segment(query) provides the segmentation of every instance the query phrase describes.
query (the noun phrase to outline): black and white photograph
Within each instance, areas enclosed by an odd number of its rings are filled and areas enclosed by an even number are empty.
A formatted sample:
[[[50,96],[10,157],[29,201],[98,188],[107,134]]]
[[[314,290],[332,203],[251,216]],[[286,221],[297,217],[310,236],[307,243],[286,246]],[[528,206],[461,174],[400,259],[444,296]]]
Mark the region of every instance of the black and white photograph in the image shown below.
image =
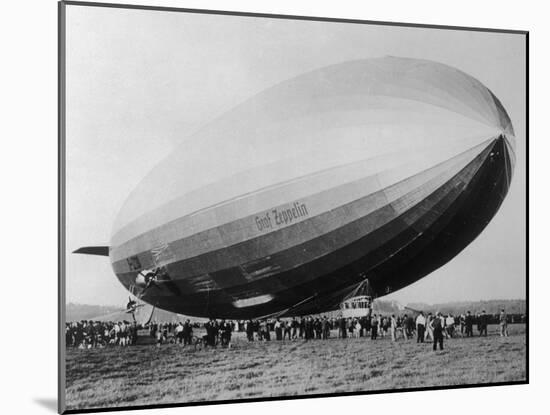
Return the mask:
[[[59,411],[76,412],[350,395],[528,383],[528,100],[528,31],[440,26],[315,17],[72,2],[59,2],[59,154],[60,232]]]

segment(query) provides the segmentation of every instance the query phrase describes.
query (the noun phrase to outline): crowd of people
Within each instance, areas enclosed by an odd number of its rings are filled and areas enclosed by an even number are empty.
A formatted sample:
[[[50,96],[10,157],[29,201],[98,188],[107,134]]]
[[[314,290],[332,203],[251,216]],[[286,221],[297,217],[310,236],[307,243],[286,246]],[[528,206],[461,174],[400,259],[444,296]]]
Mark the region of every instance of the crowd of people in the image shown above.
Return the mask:
[[[198,325],[191,323],[189,319],[187,321],[174,323],[162,323],[154,322],[144,327],[134,322],[123,321],[119,322],[88,321],[84,320],[77,322],[67,323],[65,329],[65,339],[67,347],[73,347],[83,349],[96,348],[100,348],[108,346],[125,346],[136,345],[138,338],[138,332],[145,330],[150,337],[155,340],[158,345],[168,342],[179,343],[186,345],[192,344],[193,328]]]
[[[495,318],[484,311],[474,316],[470,311],[458,316],[450,314],[432,313],[417,312],[415,317],[412,313],[400,315],[388,315],[376,314],[359,318],[338,318],[318,317],[295,318],[283,320],[279,319],[275,321],[254,321],[250,320],[245,323],[245,330],[249,341],[260,340],[269,341],[273,331],[275,340],[286,340],[303,339],[307,341],[314,339],[329,339],[332,331],[336,329],[336,337],[340,338],[357,337],[368,337],[373,340],[390,336],[393,342],[401,338],[407,340],[416,338],[417,342],[433,341],[435,346],[443,347],[443,338],[462,337],[473,337],[475,326],[480,336],[487,336],[487,328],[489,324],[494,323]],[[503,309],[496,319],[500,327],[499,334],[504,337],[508,335],[508,325],[509,319]]]
[[[126,321],[114,322],[84,321],[67,323],[65,329],[65,338],[67,347],[75,347],[83,349],[92,348],[100,348],[109,345],[128,346],[136,343],[138,326],[134,323],[130,323]]]
[[[146,327],[125,321],[121,322],[104,322],[84,321],[66,324],[66,343],[68,347],[89,348],[112,346],[127,346],[136,344],[138,339],[138,331],[147,333],[159,346],[165,343],[176,343],[184,346],[194,345],[198,342],[207,347],[231,347],[232,332],[245,332],[248,341],[267,341],[328,339],[332,337],[341,338],[354,338],[367,337],[373,340],[388,337],[393,341],[415,339],[419,343],[431,341],[435,350],[437,346],[442,350],[444,338],[463,337],[473,337],[476,329],[479,336],[487,336],[487,328],[489,324],[499,324],[499,336],[508,337],[508,323],[518,319],[510,318],[503,309],[498,315],[491,315],[483,312],[476,314],[469,312],[459,315],[437,313],[411,312],[401,315],[392,315],[375,314],[359,318],[338,318],[325,316],[284,318],[241,321],[211,320],[201,324],[193,323],[188,319],[184,322],[168,323],[153,322]],[[200,336],[194,335],[194,330],[200,330]]]

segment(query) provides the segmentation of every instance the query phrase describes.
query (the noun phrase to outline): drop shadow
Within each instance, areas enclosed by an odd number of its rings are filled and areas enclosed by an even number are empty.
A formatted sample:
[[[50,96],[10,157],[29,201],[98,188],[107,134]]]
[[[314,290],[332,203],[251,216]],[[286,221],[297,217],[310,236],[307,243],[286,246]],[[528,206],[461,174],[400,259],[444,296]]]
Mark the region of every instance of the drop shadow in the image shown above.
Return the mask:
[[[34,398],[34,402],[43,407],[55,413],[57,413],[57,399],[53,398]]]

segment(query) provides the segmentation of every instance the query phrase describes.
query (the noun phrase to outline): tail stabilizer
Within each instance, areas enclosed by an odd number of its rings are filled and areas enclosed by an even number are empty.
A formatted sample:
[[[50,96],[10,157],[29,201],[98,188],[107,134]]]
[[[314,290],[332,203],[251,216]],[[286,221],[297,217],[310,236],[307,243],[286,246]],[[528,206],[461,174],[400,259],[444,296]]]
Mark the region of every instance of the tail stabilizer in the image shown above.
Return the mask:
[[[91,246],[87,247],[82,247],[77,249],[72,253],[81,254],[95,255],[102,256],[109,256],[109,247],[107,246]]]

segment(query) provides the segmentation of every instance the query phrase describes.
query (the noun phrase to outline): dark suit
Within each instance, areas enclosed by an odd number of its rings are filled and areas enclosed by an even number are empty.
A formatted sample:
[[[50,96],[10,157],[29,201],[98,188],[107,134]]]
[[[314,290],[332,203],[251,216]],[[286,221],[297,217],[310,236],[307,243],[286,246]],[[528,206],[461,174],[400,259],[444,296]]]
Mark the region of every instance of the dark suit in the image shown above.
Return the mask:
[[[471,337],[473,336],[473,332],[474,318],[472,315],[467,315],[465,318],[465,331],[466,337]]]
[[[481,314],[478,319],[479,319],[478,325],[479,327],[479,335],[482,336],[487,336],[488,314]]]
[[[433,350],[435,351],[437,348],[437,344],[439,344],[440,350],[443,350],[443,324],[440,317],[435,317],[432,322],[433,332]]]

